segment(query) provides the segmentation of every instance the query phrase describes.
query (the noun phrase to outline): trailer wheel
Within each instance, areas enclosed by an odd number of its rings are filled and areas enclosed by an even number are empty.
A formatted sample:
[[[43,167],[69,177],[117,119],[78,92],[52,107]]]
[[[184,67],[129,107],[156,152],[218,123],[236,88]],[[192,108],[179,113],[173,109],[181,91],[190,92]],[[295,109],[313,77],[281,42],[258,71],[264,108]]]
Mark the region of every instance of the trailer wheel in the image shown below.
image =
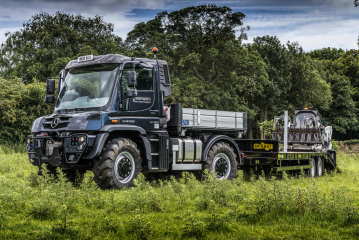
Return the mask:
[[[315,178],[316,172],[316,162],[314,158],[313,157],[310,161],[310,166],[311,164],[312,168],[308,170],[308,173],[309,177],[313,178],[314,176]]]
[[[238,171],[237,168],[236,155],[232,147],[228,143],[222,142],[218,142],[211,147],[207,155],[206,160],[206,164],[204,164],[204,170],[213,171],[218,179],[227,179],[231,180],[235,178]]]
[[[323,160],[320,158],[319,157],[316,161],[316,175],[319,177],[321,177],[323,172]]]
[[[114,139],[107,144],[99,159],[95,160],[93,169],[94,175],[94,179],[100,188],[105,189],[116,189],[126,187],[133,187],[133,180],[137,178],[138,175],[141,171],[141,164],[142,160],[141,158],[140,151],[135,143],[129,139],[121,138]]]

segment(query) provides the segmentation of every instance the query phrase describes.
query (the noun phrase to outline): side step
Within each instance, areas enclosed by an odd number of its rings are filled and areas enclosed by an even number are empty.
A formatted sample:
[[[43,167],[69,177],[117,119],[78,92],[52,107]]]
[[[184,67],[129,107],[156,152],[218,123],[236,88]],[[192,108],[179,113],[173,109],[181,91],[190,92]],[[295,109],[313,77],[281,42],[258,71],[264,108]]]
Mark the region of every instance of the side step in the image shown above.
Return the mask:
[[[159,133],[152,133],[149,135],[147,135],[147,138],[150,143],[151,147],[152,165],[150,169],[149,167],[150,172],[152,170],[157,171],[161,170],[162,171],[167,171],[169,168],[169,151],[168,147],[169,137],[167,133],[161,132],[157,132]]]

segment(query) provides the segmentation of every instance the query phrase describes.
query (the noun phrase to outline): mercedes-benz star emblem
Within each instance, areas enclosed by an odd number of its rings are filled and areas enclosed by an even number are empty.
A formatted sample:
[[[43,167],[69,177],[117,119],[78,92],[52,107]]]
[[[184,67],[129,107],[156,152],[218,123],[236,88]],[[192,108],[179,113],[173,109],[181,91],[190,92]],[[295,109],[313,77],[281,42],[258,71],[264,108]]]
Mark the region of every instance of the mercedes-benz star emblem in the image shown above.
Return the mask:
[[[51,121],[51,126],[53,129],[57,127],[56,126],[60,123],[61,120],[58,118],[54,118],[52,122]]]

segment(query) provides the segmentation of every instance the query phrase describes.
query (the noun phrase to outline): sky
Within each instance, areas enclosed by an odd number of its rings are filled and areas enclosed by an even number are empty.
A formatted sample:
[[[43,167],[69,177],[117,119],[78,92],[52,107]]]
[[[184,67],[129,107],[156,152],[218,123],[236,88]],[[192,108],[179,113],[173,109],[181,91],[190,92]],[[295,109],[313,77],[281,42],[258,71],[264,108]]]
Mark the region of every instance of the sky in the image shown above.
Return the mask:
[[[358,49],[359,23],[359,7],[354,7],[353,0],[215,0],[211,1],[175,0],[0,0],[0,44],[4,41],[6,32],[14,32],[20,30],[24,22],[30,19],[33,15],[42,11],[52,14],[59,10],[69,13],[79,13],[86,17],[103,16],[105,22],[113,23],[115,27],[114,33],[125,39],[128,32],[132,30],[135,24],[153,19],[158,12],[165,11],[169,12],[190,6],[209,4],[214,4],[231,8],[233,12],[243,12],[246,16],[243,21],[244,26],[250,25],[250,29],[247,33],[248,39],[247,43],[253,42],[253,38],[266,35],[277,36],[284,45],[288,41],[297,42],[307,51],[329,47],[348,49]]]

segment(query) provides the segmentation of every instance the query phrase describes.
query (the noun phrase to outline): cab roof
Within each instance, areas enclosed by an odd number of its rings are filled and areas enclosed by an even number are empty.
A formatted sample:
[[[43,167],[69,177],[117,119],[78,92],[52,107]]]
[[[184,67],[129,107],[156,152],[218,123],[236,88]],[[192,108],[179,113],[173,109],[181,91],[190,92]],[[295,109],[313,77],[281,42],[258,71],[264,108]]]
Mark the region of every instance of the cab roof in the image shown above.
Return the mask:
[[[122,55],[116,54],[106,54],[108,55],[103,55],[93,56],[92,60],[84,61],[79,62],[78,59],[74,60],[72,60],[66,65],[65,69],[67,69],[85,66],[93,65],[97,64],[116,63],[120,64],[127,61],[137,61],[151,63],[156,63],[156,60],[152,59],[138,58],[133,58]],[[163,62],[164,61],[158,60],[159,62]]]

